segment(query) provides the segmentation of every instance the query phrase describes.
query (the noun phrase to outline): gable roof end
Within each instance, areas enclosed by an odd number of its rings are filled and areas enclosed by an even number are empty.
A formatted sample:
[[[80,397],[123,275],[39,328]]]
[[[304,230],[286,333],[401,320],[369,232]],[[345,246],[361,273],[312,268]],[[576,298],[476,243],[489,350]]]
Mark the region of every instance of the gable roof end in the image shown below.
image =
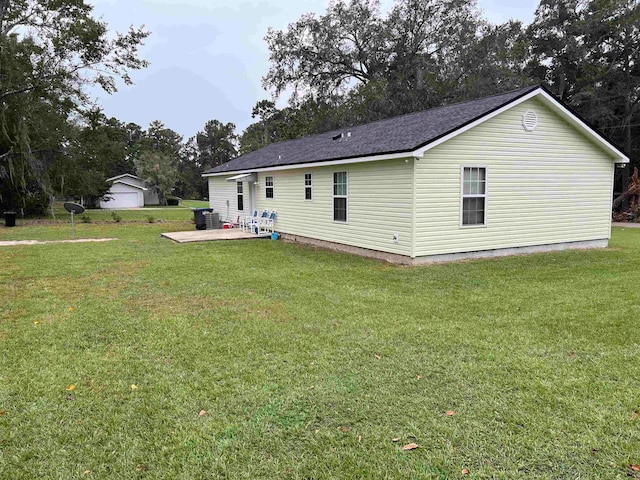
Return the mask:
[[[112,182],[118,179],[120,179],[124,177],[127,177],[143,181],[142,180],[141,178],[134,175],[132,174],[127,173],[119,175],[106,179],[107,182]]]

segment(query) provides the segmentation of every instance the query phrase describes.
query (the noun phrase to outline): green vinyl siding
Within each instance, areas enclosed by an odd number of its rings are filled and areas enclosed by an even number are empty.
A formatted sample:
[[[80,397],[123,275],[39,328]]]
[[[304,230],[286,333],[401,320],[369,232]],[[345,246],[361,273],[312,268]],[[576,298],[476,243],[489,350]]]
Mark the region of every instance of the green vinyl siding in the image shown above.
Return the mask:
[[[610,237],[610,212],[614,163],[610,155],[537,99],[531,99],[506,111],[426,152],[425,157],[415,163],[415,256],[421,256],[569,242],[605,239]],[[485,166],[487,173],[484,228],[465,228],[461,223],[462,170],[464,166]],[[522,125],[522,115],[527,110],[536,111],[539,125],[533,132],[526,132]]]
[[[255,200],[257,210],[277,210],[276,231],[289,234],[413,257],[606,239],[610,237],[610,216],[614,163],[612,153],[539,99],[533,97],[426,151],[424,157],[277,170],[258,172]],[[236,184],[226,181],[227,176],[209,177],[210,204],[225,219],[250,212],[238,212]],[[334,221],[334,204],[336,196],[346,192],[346,221]],[[523,129],[523,113],[529,110],[536,112],[538,122],[533,132]],[[465,166],[486,177],[472,181],[471,172],[465,187],[464,176]],[[243,190],[245,211],[249,209],[252,196],[247,184]],[[266,176],[273,178],[273,199],[266,196]],[[306,193],[310,177],[312,186],[311,200]],[[336,185],[336,179],[346,179],[346,185]]]
[[[259,173],[258,182],[261,187],[265,184],[265,176],[273,176],[276,192],[273,198],[258,197],[258,209],[277,210],[276,230],[280,232],[370,249],[405,255],[411,255],[412,205],[412,181],[413,167],[412,160],[401,159],[324,167],[293,169]],[[347,194],[347,222],[334,222],[334,176],[335,172],[346,172],[346,184],[339,187],[338,195]],[[304,201],[305,176],[309,173],[313,174],[313,201]],[[399,244],[393,241],[394,234],[399,234]]]

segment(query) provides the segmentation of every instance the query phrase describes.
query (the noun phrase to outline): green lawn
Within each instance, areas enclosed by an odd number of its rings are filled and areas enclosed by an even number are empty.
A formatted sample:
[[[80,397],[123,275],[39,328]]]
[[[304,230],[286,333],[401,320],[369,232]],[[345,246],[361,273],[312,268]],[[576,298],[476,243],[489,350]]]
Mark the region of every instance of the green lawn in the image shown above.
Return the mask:
[[[161,231],[193,229],[189,215],[160,223],[79,224],[78,236],[120,238],[103,244],[56,244],[0,248],[0,479],[149,478],[307,479],[314,478],[430,479],[461,478],[463,468],[471,473],[463,478],[639,478],[629,465],[640,463],[640,296],[637,285],[640,268],[640,230],[615,228],[610,250],[553,253],[410,268],[268,240],[176,245],[158,236]],[[67,223],[0,228],[0,240],[69,238]],[[420,448],[404,452],[401,447],[415,442]]]
[[[160,224],[160,231],[187,230],[193,228],[193,213],[190,209],[202,202],[193,201],[183,201],[183,205],[178,207],[153,207],[131,210],[115,210],[87,209],[83,215],[75,215],[76,238],[116,237],[123,238],[145,236],[143,232],[149,230],[156,231],[157,229],[142,228]],[[4,229],[4,221],[0,221],[0,241],[9,239],[14,240],[36,239],[43,240],[59,240],[71,238],[70,214],[63,209],[62,204],[58,204],[55,209],[55,218],[31,219],[17,219],[17,228]],[[134,223],[139,224],[137,229],[132,227]],[[114,214],[119,217],[119,221],[114,220]]]

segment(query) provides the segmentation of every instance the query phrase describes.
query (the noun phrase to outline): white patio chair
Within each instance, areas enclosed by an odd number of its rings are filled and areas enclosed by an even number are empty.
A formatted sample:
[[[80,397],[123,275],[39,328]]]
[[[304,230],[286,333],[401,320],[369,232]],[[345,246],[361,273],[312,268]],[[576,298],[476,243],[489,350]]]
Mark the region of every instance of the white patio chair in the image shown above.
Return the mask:
[[[274,209],[267,218],[261,217],[258,221],[258,234],[263,233],[274,233],[274,227],[275,221],[277,213]]]
[[[258,234],[259,232],[259,226],[261,222],[266,220],[268,217],[268,210],[264,209],[260,217],[252,217],[251,221],[246,225],[249,229],[249,232]]]
[[[245,231],[247,227],[251,224],[257,219],[258,215],[257,209],[256,211],[255,209],[252,216],[241,216],[239,220],[239,224],[242,231]]]

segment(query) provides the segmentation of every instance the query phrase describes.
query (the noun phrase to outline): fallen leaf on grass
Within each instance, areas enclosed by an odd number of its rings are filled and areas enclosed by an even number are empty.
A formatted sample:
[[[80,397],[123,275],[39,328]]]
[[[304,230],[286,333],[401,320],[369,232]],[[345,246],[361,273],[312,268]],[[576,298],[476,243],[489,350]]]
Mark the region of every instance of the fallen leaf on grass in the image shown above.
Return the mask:
[[[317,434],[321,431],[318,429],[317,429],[313,432],[316,434]]]
[[[409,443],[411,444],[404,445],[402,448],[403,451],[408,451],[413,450],[419,448],[417,444],[413,443]]]
[[[69,311],[74,311],[75,309],[75,307],[71,306],[67,309],[69,309]]]
[[[397,437],[395,438],[394,439],[393,437],[392,442],[394,442],[394,443],[399,441],[399,438]]]
[[[419,374],[418,373],[417,378],[418,380],[422,379],[423,376]]]
[[[629,466],[631,470],[636,472],[640,472],[640,466],[636,465],[638,464],[633,464]]]
[[[138,386],[134,384],[131,384],[130,388],[132,389],[130,390],[137,390],[138,388]]]
[[[41,322],[37,321],[34,321],[33,324],[35,325],[37,325]]]
[[[337,428],[339,429],[337,430],[341,430],[343,432],[347,432],[351,429],[350,428],[346,426],[342,426]]]
[[[468,475],[470,473],[468,469],[464,468],[466,469],[462,469],[461,474],[464,475]]]
[[[68,391],[72,391],[76,389],[74,388],[76,388],[74,384],[70,384],[66,389]]]
[[[381,359],[381,356],[379,354],[375,354],[374,357],[379,360]]]
[[[362,440],[362,435],[358,435],[358,442],[361,442]]]
[[[205,410],[201,410],[198,414],[199,418],[200,417],[207,415],[207,412]]]
[[[447,412],[446,410],[446,415],[449,416],[453,416],[455,415],[455,411],[449,410]]]
[[[0,415],[3,415],[7,412],[5,410],[0,410]]]
[[[82,473],[85,475],[89,475],[91,472],[90,470],[86,470]]]

